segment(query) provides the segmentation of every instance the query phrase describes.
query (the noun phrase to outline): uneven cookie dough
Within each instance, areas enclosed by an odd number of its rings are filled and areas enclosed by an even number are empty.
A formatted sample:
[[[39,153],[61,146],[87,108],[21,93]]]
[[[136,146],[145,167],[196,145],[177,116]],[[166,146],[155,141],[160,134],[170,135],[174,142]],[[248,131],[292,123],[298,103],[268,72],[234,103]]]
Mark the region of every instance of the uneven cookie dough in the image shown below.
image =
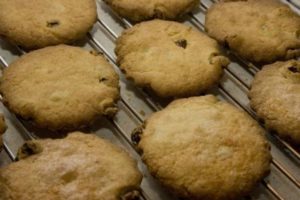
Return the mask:
[[[131,200],[130,193],[138,189],[142,179],[142,176],[137,167],[136,163],[125,151],[109,142],[94,135],[89,135],[78,132],[70,134],[67,138],[54,140],[50,139],[29,141],[23,145],[18,154],[20,160],[5,167],[0,170],[0,188],[1,200],[55,200],[69,199],[84,200],[119,200],[124,194]]]
[[[73,47],[65,45],[49,47],[34,51],[23,56],[11,64],[4,71],[0,83],[0,93],[2,94],[4,103],[11,111],[25,119],[32,121],[39,127],[54,130],[65,130],[76,129],[88,125],[100,115],[112,116],[117,110],[115,103],[119,97],[119,93],[118,76],[111,65],[105,59],[102,55],[97,54],[82,49],[78,47]]]
[[[227,103],[217,100],[217,98],[211,95],[200,97],[193,97],[185,99],[176,100],[170,104],[164,109],[152,115],[145,123],[143,129],[135,132],[133,138],[140,138],[138,147],[142,153],[142,158],[148,167],[151,173],[164,185],[181,197],[188,199],[232,200],[248,194],[269,172],[271,157],[269,150],[270,147],[264,135],[264,130],[250,116]]]
[[[97,17],[95,0],[32,0],[28,1],[20,0],[0,0],[0,34],[12,42],[26,49],[35,49],[63,43],[70,43],[85,36],[85,35],[92,27],[95,22]]]
[[[284,62],[277,62],[273,64],[264,66],[262,70],[256,74],[254,81],[253,81],[249,96],[252,108],[256,111],[259,117],[264,120],[266,127],[277,132],[280,136],[289,140],[294,143],[300,144],[300,61],[292,60]]]
[[[123,1],[117,0],[104,0],[107,4],[111,6],[113,10],[117,12],[121,16],[135,22],[140,21],[147,20],[155,18],[168,19],[176,19],[191,11],[199,5],[200,0],[121,0]]]
[[[287,5],[283,4],[276,0],[249,0],[247,1],[223,2],[214,4],[207,12],[205,25],[207,32],[209,35],[236,52],[241,56],[250,61],[260,63],[270,63],[277,60],[284,60],[294,58],[300,56],[300,17],[290,9]]]
[[[229,60],[222,55],[217,42],[204,34],[188,26],[175,22],[160,20],[154,20],[140,23],[129,29],[124,31],[117,41],[115,50],[120,68],[125,72],[127,77],[135,82],[139,86],[152,89],[158,96],[165,97],[176,97],[196,95],[205,91],[220,80],[223,72],[223,67],[228,66]]]

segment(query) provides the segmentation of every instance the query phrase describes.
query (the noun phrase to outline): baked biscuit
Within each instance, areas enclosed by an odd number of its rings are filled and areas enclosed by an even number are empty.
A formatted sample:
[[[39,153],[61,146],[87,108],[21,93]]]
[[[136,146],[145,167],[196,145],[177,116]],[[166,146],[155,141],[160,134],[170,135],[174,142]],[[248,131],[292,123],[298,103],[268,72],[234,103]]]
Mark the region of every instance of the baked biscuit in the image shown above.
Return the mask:
[[[124,31],[117,41],[115,50],[117,57],[117,61],[121,68],[126,74],[128,78],[133,80],[138,86],[149,88],[153,90],[158,96],[165,97],[174,97],[195,95],[199,93],[203,92],[218,82],[221,77],[224,67],[228,65],[229,60],[222,55],[217,42],[204,34],[188,26],[175,22],[159,20],[154,20],[140,23],[129,29]]]
[[[65,130],[76,129],[89,124],[97,117],[101,115],[112,116],[117,110],[115,103],[119,97],[118,76],[111,65],[107,62],[103,56],[95,53],[86,51],[78,47],[73,47],[65,45],[48,47],[28,53],[17,60],[4,70],[0,83],[0,93],[2,94],[4,104],[14,113],[23,118],[31,121],[39,127],[54,130]]]
[[[2,150],[3,142],[1,135],[5,133],[3,132],[5,132],[7,127],[6,126],[5,122],[4,117],[1,113],[0,116],[0,152]]]
[[[24,144],[20,150],[18,155],[20,160],[5,167],[0,170],[0,188],[1,200],[18,200],[65,199],[88,200],[119,200],[122,196],[126,196],[128,200],[134,199],[135,194],[138,189],[142,179],[142,176],[138,169],[135,161],[124,151],[120,148],[103,139],[101,139],[95,135],[88,135],[77,132],[70,134],[67,138],[53,140],[51,139],[30,141]]]
[[[123,1],[117,0],[104,0],[111,8],[121,16],[130,20],[131,21],[135,22],[152,19],[156,18],[167,19],[176,19],[193,10],[199,5],[200,1],[198,0],[121,0]]]
[[[295,143],[300,144],[300,68],[300,61],[291,60],[284,62],[277,62],[273,64],[264,66],[261,71],[257,73],[253,82],[249,95],[252,107],[260,118],[264,120],[266,127],[277,132],[282,137],[290,140]]]
[[[229,46],[229,48],[235,51],[242,57],[256,63],[270,63],[277,60],[285,60],[300,56],[300,17],[290,9],[287,5],[283,4],[276,0],[249,0],[247,1],[225,2],[216,3],[207,11],[205,26],[208,34],[223,44]]]
[[[92,27],[95,22],[97,17],[95,0],[67,0],[69,1],[61,0],[32,0],[28,1],[18,0],[0,0],[0,34],[12,42],[26,49],[34,49],[41,48],[46,46],[55,45],[63,43],[70,43],[83,37]]]
[[[138,131],[134,134],[133,138],[139,138],[138,147],[142,153],[142,158],[148,167],[151,173],[164,185],[173,191],[180,197],[186,199],[233,200],[249,193],[257,183],[263,179],[269,172],[271,158],[269,150],[270,146],[264,136],[264,132],[257,122],[241,111],[225,102],[218,101],[217,98],[211,95],[200,97],[193,97],[186,99],[175,100],[163,110],[154,114],[147,120],[143,129]]]

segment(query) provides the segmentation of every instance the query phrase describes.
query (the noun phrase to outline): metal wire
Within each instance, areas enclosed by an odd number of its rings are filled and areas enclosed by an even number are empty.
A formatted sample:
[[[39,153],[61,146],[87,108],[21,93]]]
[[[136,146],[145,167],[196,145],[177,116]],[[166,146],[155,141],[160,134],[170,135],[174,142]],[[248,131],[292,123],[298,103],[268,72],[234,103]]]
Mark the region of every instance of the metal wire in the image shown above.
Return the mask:
[[[8,66],[8,64],[1,55],[0,57],[0,61],[3,66],[6,67]]]
[[[286,168],[276,160],[274,159],[273,158],[272,162],[277,168],[278,169],[284,174],[288,177],[288,179],[294,183],[298,188],[300,188],[300,184],[298,180],[293,176],[291,176],[290,172],[286,170]]]
[[[4,149],[12,161],[14,161],[16,159],[16,155],[14,155],[14,154],[5,141],[3,141],[3,143]]]
[[[294,0],[286,0],[289,4],[290,2],[290,6],[291,5],[295,8],[299,10],[300,10],[300,5],[295,3]]]
[[[263,182],[262,180],[262,183],[268,190],[270,192],[279,200],[285,200],[271,185],[264,180]]]

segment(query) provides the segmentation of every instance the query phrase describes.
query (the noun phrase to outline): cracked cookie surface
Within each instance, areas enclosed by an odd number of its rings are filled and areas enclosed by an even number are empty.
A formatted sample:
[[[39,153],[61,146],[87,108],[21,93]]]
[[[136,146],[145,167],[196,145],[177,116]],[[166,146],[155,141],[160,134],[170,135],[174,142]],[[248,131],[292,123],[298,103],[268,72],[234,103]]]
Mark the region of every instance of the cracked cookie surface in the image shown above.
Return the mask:
[[[119,97],[119,80],[118,76],[111,65],[107,62],[103,56],[95,53],[84,50],[78,47],[74,47],[65,45],[57,45],[59,46],[48,47],[38,50],[33,51],[21,57],[11,64],[4,71],[0,83],[0,93],[2,94],[4,103],[11,111],[25,119],[30,120],[39,127],[54,130],[73,130],[88,125],[99,116],[103,115],[108,116],[112,116],[117,110],[115,103]]]
[[[261,63],[270,63],[277,60],[286,60],[300,56],[300,17],[290,9],[287,5],[283,4],[276,0],[250,0],[246,1],[222,2],[214,4],[207,12],[205,27],[209,35],[217,40],[231,49],[244,58],[252,62]]]
[[[232,200],[248,194],[269,172],[270,168],[271,156],[269,150],[270,147],[264,135],[264,130],[249,116],[228,103],[217,100],[217,98],[211,95],[199,97],[192,97],[184,99],[175,100],[164,109],[155,113],[147,119],[142,130],[138,132],[140,139],[137,147],[142,153],[142,158],[153,176],[157,178],[160,182],[176,194],[184,199],[189,199]]]
[[[21,0],[2,0],[0,3],[0,34],[12,42],[26,49],[35,49],[63,43],[70,43],[85,36],[85,35],[92,27],[97,17],[95,0],[36,0],[25,1]]]
[[[252,84],[252,87],[249,93],[249,96],[252,108],[256,111],[259,117],[264,120],[266,127],[277,132],[282,137],[289,140],[294,143],[300,144],[300,62],[295,60],[292,60],[284,62],[277,62],[273,64],[264,66],[262,70],[257,73]]]
[[[85,134],[78,132],[68,134],[70,135],[63,139],[49,139],[28,141],[19,151],[22,155],[20,160],[0,169],[0,200],[39,200],[43,199],[62,200],[68,199],[85,200],[119,200],[124,194],[127,200],[135,199],[130,197],[129,193],[138,189],[142,179],[142,176],[137,167],[137,163],[127,152],[105,140],[91,134]]]
[[[223,72],[223,67],[227,66],[229,61],[226,57],[222,56],[217,42],[204,34],[188,26],[175,22],[160,20],[151,20],[153,21],[143,22],[132,27],[124,31],[117,41],[115,50],[120,68],[125,72],[127,78],[132,79],[139,86],[152,89],[158,96],[165,97],[176,97],[196,95],[208,89],[219,81]]]
[[[191,11],[199,5],[199,0],[120,0],[104,0],[107,4],[111,6],[113,10],[114,10],[121,16],[135,22],[152,19],[156,18],[165,19],[176,19]]]

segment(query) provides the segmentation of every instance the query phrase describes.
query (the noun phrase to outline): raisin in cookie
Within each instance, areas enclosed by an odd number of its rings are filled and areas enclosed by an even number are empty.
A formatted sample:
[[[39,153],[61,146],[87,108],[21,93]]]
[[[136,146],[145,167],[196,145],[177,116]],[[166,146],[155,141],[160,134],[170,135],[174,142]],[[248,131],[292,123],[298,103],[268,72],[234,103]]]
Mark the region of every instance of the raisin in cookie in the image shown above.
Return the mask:
[[[300,17],[290,9],[287,5],[283,4],[276,0],[250,0],[246,1],[224,2],[217,3],[210,8],[207,13],[205,25],[207,31],[210,36],[216,39],[221,43],[229,46],[229,48],[237,52],[240,56],[253,62],[262,63],[270,63],[277,60],[284,60],[293,58],[300,55]]]
[[[1,200],[18,200],[65,199],[88,200],[118,200],[125,195],[128,200],[134,199],[135,194],[138,189],[141,182],[142,176],[137,167],[136,163],[125,151],[109,142],[94,135],[89,135],[78,132],[70,134],[66,139],[58,139],[54,140],[50,139],[29,141],[23,145],[18,154],[19,161],[0,169],[0,188]]]
[[[115,103],[119,97],[119,93],[118,76],[111,65],[107,62],[103,56],[92,52],[86,51],[78,47],[73,47],[65,45],[58,46],[48,47],[28,53],[17,60],[4,70],[0,83],[0,93],[2,94],[4,103],[12,112],[25,119],[31,120],[39,127],[54,130],[66,129],[64,130],[76,129],[87,125],[99,116],[104,115],[112,116],[117,110]]]
[[[123,32],[122,35],[118,38],[115,51],[117,56],[117,60],[121,68],[126,74],[129,79],[132,79],[139,86],[152,89],[158,96],[165,97],[175,97],[195,95],[205,91],[215,84],[219,81],[223,72],[223,67],[228,66],[229,60],[222,55],[217,42],[204,34],[188,26],[175,22],[159,20],[151,20],[153,21],[143,22]]]
[[[290,140],[295,143],[300,144],[300,61],[292,60],[284,62],[277,62],[273,64],[264,66],[262,70],[256,74],[254,81],[253,81],[249,96],[252,108],[256,111],[259,117],[264,120],[266,127],[277,132],[282,137]]]
[[[143,128],[134,134],[139,134],[132,138],[140,138],[138,146],[142,153],[142,158],[148,167],[151,173],[164,185],[181,197],[185,199],[194,199],[229,200],[236,199],[247,194],[269,173],[271,157],[269,150],[269,145],[263,134],[264,132],[257,122],[243,112],[229,104],[218,100],[211,95],[200,97],[193,97],[185,99],[176,100],[169,105],[164,109],[152,115],[146,122]]]
[[[0,34],[12,42],[26,49],[34,49],[41,48],[46,46],[72,42],[83,37],[92,27],[97,17],[95,0],[32,0],[28,1],[18,0],[0,0]]]
[[[200,1],[198,0],[121,0],[123,1],[117,0],[104,0],[107,4],[111,6],[113,10],[117,12],[121,16],[130,20],[134,22],[152,19],[154,18],[169,19],[176,19],[191,11],[199,5]]]
[[[3,142],[2,137],[1,137],[4,133],[5,132],[7,127],[6,126],[3,114],[0,114],[0,152],[2,150]]]

